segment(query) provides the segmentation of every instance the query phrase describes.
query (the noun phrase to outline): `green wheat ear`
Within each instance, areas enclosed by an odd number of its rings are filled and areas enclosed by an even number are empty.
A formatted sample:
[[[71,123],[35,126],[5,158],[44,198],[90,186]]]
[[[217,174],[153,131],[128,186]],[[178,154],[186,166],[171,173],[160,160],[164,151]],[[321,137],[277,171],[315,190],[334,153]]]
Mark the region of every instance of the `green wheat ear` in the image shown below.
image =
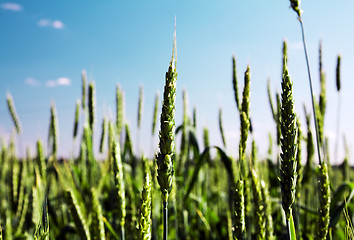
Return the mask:
[[[260,240],[265,239],[266,227],[266,220],[264,212],[265,210],[264,201],[261,188],[261,183],[260,183],[258,175],[255,169],[251,169],[251,178],[253,194],[254,206],[254,210],[256,229],[256,234],[255,238]]]
[[[103,151],[104,143],[105,137],[106,139],[107,129],[107,122],[106,118],[103,118],[102,123],[102,125],[101,130],[102,128],[101,134],[100,143],[99,150],[101,154]]]
[[[196,130],[197,124],[197,108],[195,107],[193,107],[193,126]]]
[[[266,224],[265,228],[266,232],[265,235],[265,239],[269,240],[273,240],[274,239],[273,230],[273,220],[272,215],[271,202],[270,202],[268,189],[264,181],[262,179],[261,182],[261,189],[264,206],[264,212],[266,220]]]
[[[240,179],[236,182],[235,201],[235,208],[234,215],[235,213],[234,220],[234,239],[241,240],[241,239],[245,239],[246,235],[245,214],[245,210],[244,189],[244,181]]]
[[[99,200],[99,191],[94,188],[91,189],[92,199],[92,215],[91,232],[92,240],[105,240],[105,232],[104,223],[102,219],[103,215],[102,214],[102,207]]]
[[[77,100],[76,105],[75,114],[74,125],[73,134],[73,138],[76,139],[78,131],[79,120],[80,110],[80,100]]]
[[[319,195],[319,216],[317,226],[317,235],[316,239],[323,239],[323,240],[327,239],[328,228],[330,219],[330,185],[329,181],[327,164],[325,162],[321,162],[323,163],[319,166],[319,177],[318,181]]]
[[[142,84],[139,89],[139,94],[138,109],[138,113],[137,126],[139,130],[141,126],[141,122],[143,113],[143,100],[144,90]]]
[[[82,109],[85,109],[86,107],[86,96],[87,74],[85,70],[83,70],[81,75],[82,77],[82,99],[81,103],[82,105]]]
[[[43,146],[41,141],[39,139],[37,142],[37,162],[39,170],[40,175],[44,183],[46,183],[46,164],[44,156]]]
[[[341,88],[341,84],[340,69],[341,61],[341,57],[339,54],[337,57],[336,75],[336,83],[337,91],[340,92]]]
[[[300,7],[300,5],[301,1],[299,0],[290,0],[291,6],[293,10],[297,13],[298,17],[301,17],[301,13],[302,11]]]
[[[124,99],[123,92],[121,89],[120,85],[118,84],[116,87],[116,124],[117,134],[119,137],[124,124]]]
[[[240,156],[241,170],[241,174],[246,174],[245,169],[245,164],[244,162],[246,146],[248,135],[248,134],[250,127],[250,74],[250,68],[251,67],[247,66],[247,70],[245,71],[244,78],[244,85],[243,94],[240,112],[240,137],[239,150]],[[242,180],[246,181],[246,178]]]
[[[282,88],[282,92],[281,99],[282,97],[281,112],[281,122],[280,120],[282,134],[281,139],[281,167],[280,171],[281,179],[282,201],[282,205],[286,215],[286,219],[290,219],[293,204],[295,199],[295,195],[297,175],[297,164],[296,160],[297,148],[297,138],[296,117],[294,111],[294,106],[292,88],[292,83],[288,74],[288,70],[286,68],[283,75]]]
[[[282,52],[283,57],[282,58],[282,74],[283,74],[285,69],[287,65],[288,56],[287,55],[287,43],[284,39],[283,43]]]
[[[152,191],[152,187],[150,171],[149,163],[147,158],[143,157],[144,173],[144,183],[142,192],[141,197],[140,218],[139,223],[139,235],[140,239],[145,240],[150,240],[151,238],[151,232],[152,222],[151,215],[152,211],[151,209]]]
[[[222,140],[224,147],[225,149],[227,145],[226,146],[226,141],[223,128],[222,108],[220,108],[219,111],[219,128]]]
[[[58,127],[56,110],[54,102],[52,102],[50,112],[50,122],[48,138],[48,145],[51,146],[51,154],[55,157],[57,152],[58,144]]]
[[[164,90],[162,111],[160,121],[160,132],[159,136],[160,140],[159,145],[160,150],[156,157],[158,168],[158,174],[157,178],[159,183],[163,201],[167,202],[169,193],[170,193],[172,186],[172,179],[174,172],[173,165],[173,161],[175,158],[175,111],[176,89],[177,74],[176,67],[175,51],[176,46],[174,41],[173,51],[172,56],[166,76],[166,80]]]
[[[75,225],[77,230],[80,237],[80,239],[86,240],[90,240],[91,239],[88,225],[86,217],[85,209],[82,205],[83,201],[80,197],[75,191],[74,189],[70,189],[65,190],[65,198],[69,207],[69,210],[74,220]]]
[[[95,87],[94,82],[90,82],[88,90],[88,101],[89,125],[91,131],[93,134],[94,130],[95,118],[96,104],[95,91]]]
[[[16,111],[13,99],[11,94],[9,92],[7,95],[7,102],[8,108],[12,118],[13,122],[14,123],[17,134],[20,134],[21,132],[21,124],[19,120],[19,118]]]
[[[232,78],[233,87],[234,91],[234,95],[237,109],[240,110],[241,108],[240,101],[239,103],[238,85],[237,78],[236,63],[236,59],[234,55],[232,58],[233,71]]]
[[[172,56],[169,65],[168,71],[166,72],[164,92],[163,99],[163,103],[160,121],[159,148],[159,152],[156,156],[157,168],[157,178],[162,195],[163,207],[163,239],[166,240],[168,235],[168,210],[167,206],[169,195],[172,189],[172,184],[174,172],[175,148],[175,113],[176,91],[177,72],[176,70],[177,60],[176,29],[174,35]]]
[[[158,110],[159,99],[160,93],[158,92],[157,91],[155,97],[154,112],[153,116],[152,131],[152,137],[155,133],[156,125],[157,120],[156,122],[157,118]]]
[[[114,181],[114,187],[116,194],[117,203],[119,219],[120,220],[121,232],[121,236],[123,240],[125,236],[125,231],[126,209],[126,204],[125,189],[124,176],[121,155],[119,142],[117,142],[114,137],[113,139],[111,151],[111,158],[112,170]]]
[[[275,110],[273,102],[271,87],[270,80],[269,78],[267,81],[267,88],[268,100],[270,105],[273,118],[276,123],[277,121],[277,112]]]

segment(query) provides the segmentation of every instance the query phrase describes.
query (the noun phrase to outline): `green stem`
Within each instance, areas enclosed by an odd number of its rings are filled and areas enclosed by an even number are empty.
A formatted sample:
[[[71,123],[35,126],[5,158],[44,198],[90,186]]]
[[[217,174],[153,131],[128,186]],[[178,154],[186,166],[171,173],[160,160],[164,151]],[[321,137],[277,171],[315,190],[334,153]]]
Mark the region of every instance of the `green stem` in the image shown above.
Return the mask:
[[[163,240],[167,240],[168,230],[168,214],[167,201],[165,202],[164,200],[163,205],[163,221],[164,227],[163,236]]]
[[[302,40],[304,49],[308,75],[310,88],[312,103],[312,107],[313,111],[314,121],[316,133],[317,153],[318,151],[319,164],[321,165],[322,160],[321,155],[319,141],[319,133],[317,121],[317,116],[315,108],[314,97],[312,85],[312,82],[310,70],[309,61],[308,57],[306,44],[305,39],[304,26],[301,17],[298,18],[301,26],[302,36]]]
[[[296,236],[294,223],[293,219],[292,210],[290,212],[290,216],[286,221],[288,232],[289,240],[296,240]]]
[[[338,166],[340,163],[338,157],[339,140],[340,132],[340,115],[341,101],[340,92],[339,92],[337,113],[337,134],[336,138],[335,153],[335,157],[334,159],[336,164],[337,162]]]
[[[124,225],[121,225],[121,240],[125,240],[125,230]]]

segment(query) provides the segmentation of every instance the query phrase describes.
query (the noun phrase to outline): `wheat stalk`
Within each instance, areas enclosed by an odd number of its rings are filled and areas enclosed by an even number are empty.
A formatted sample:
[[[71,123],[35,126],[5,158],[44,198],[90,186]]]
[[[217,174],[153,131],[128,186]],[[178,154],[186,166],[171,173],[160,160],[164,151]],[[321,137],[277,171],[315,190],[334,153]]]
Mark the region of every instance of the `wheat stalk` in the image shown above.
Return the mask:
[[[164,229],[163,240],[167,239],[167,205],[169,194],[172,188],[172,183],[174,171],[173,164],[175,157],[175,110],[176,88],[177,75],[176,66],[176,58],[177,53],[176,48],[176,37],[174,37],[172,57],[169,66],[168,70],[166,73],[166,79],[164,91],[163,103],[160,121],[161,124],[160,129],[160,139],[159,148],[160,150],[156,157],[158,168],[158,173],[157,177],[160,188],[162,194],[162,198],[164,210]]]

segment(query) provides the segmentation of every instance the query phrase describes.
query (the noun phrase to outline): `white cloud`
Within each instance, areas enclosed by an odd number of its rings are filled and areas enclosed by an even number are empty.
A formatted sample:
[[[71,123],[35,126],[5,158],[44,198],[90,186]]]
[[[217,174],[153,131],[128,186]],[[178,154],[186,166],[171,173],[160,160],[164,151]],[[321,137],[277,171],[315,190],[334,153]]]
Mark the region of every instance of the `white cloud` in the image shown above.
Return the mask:
[[[64,23],[62,21],[58,20],[53,21],[49,19],[42,19],[38,21],[37,24],[40,27],[51,27],[57,29],[63,29],[64,27]]]
[[[26,84],[34,86],[38,85],[39,83],[36,79],[32,78],[26,78],[25,81]]]
[[[62,77],[57,79],[57,83],[58,85],[69,86],[71,84],[71,80],[70,79],[65,77]]]
[[[57,84],[55,80],[49,80],[46,82],[46,86],[49,87],[55,87]]]
[[[42,20],[38,21],[37,25],[41,27],[45,27],[50,25],[51,23],[51,21],[47,19],[40,19]]]
[[[2,5],[1,3],[1,8],[5,10],[16,11],[16,12],[21,11],[22,11],[23,8],[22,5],[15,3],[3,3]]]
[[[65,86],[70,86],[71,84],[71,80],[69,78],[65,77],[61,77],[55,80],[49,80],[46,82],[46,86],[48,87]]]
[[[52,24],[53,28],[60,29],[64,28],[64,24],[60,21],[59,20],[55,20]]]

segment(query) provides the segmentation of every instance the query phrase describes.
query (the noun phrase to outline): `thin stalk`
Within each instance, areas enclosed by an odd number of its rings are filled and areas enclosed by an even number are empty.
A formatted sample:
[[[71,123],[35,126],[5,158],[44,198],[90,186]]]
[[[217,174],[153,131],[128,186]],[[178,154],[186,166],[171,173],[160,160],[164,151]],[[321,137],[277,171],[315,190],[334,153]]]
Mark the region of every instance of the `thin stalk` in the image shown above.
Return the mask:
[[[121,240],[125,240],[125,229],[124,225],[121,225]]]
[[[313,89],[312,84],[312,80],[310,70],[309,62],[306,44],[305,40],[305,36],[303,22],[300,16],[298,19],[300,23],[301,27],[302,36],[302,40],[304,49],[308,75],[310,88],[312,104],[312,108],[314,115],[313,113],[315,127],[316,135],[316,142],[318,155],[319,161],[320,166],[322,162],[322,161],[319,143],[319,133],[317,121],[317,117],[315,107]]]
[[[289,238],[291,240],[296,240],[296,235],[294,223],[292,214],[291,216],[290,214],[290,218],[286,220],[288,230]]]
[[[163,240],[167,240],[168,232],[168,214],[167,201],[165,202],[164,200],[163,205],[163,222],[164,226],[163,235]]]
[[[338,151],[339,144],[340,128],[340,115],[341,101],[341,97],[339,92],[338,106],[337,111],[337,134],[336,138],[335,153],[335,161],[339,166]]]

